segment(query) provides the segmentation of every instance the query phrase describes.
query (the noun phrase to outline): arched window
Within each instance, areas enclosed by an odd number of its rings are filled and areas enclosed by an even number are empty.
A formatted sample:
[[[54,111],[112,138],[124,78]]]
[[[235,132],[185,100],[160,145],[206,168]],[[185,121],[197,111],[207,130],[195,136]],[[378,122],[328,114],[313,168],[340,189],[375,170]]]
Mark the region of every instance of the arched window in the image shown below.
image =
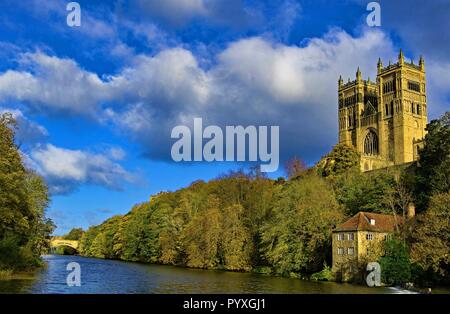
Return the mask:
[[[415,113],[415,108],[414,103],[411,103],[411,112],[414,113]]]
[[[364,154],[367,155],[378,155],[378,138],[376,134],[373,130],[370,130],[366,136],[364,140]]]
[[[391,115],[395,114],[394,113],[394,105],[392,100],[390,104]]]
[[[388,104],[385,104],[385,113],[387,117],[389,115]]]
[[[419,116],[421,113],[421,109],[420,104],[417,104],[417,108],[416,112]]]

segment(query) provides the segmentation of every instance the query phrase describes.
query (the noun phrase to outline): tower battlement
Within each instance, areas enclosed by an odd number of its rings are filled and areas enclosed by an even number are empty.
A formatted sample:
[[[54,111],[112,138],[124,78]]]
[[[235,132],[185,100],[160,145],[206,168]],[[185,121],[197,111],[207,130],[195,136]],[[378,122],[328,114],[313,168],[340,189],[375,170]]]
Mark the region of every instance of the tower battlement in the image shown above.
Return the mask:
[[[426,133],[425,129],[427,122],[427,108],[425,64],[422,56],[416,65],[413,61],[407,62],[401,49],[395,64],[390,63],[384,68],[381,59],[378,60],[376,81],[362,80],[362,74],[359,67],[356,72],[356,79],[345,83],[340,76],[338,80],[338,101],[339,143],[355,147],[361,155],[361,169],[364,171],[412,162],[418,158],[418,150]]]

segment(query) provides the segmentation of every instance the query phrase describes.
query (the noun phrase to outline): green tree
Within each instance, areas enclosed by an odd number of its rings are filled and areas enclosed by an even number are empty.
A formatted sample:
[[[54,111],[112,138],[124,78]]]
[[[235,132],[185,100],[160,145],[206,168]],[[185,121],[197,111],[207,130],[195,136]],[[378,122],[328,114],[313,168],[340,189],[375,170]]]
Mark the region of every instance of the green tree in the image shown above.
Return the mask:
[[[157,262],[158,248],[159,246],[158,231],[152,223],[152,214],[148,203],[144,203],[134,207],[128,223],[123,232],[124,242],[123,249],[123,259],[133,261],[153,262]]]
[[[251,256],[252,258],[253,240],[250,231],[245,226],[243,220],[243,214],[244,210],[241,205],[236,205],[225,208],[223,215],[222,234],[223,262],[226,269],[233,270],[250,270],[252,265]]]
[[[161,231],[159,239],[160,247],[161,251],[160,256],[160,262],[167,264],[185,264],[185,249],[183,239],[185,229],[190,222],[193,216],[197,212],[199,205],[196,199],[198,197],[197,193],[190,191],[183,191],[180,195],[178,204],[172,212],[166,227]],[[158,206],[165,206],[169,208],[170,205],[165,202],[162,204],[160,199]]]
[[[344,219],[342,207],[336,201],[333,190],[325,180],[315,175],[311,175],[296,181],[290,181],[277,196],[272,215],[262,229],[263,253],[276,272],[283,275],[288,275],[292,273],[312,273],[320,270],[326,261],[330,262],[331,242],[331,233],[333,228]]]
[[[40,265],[40,256],[49,246],[50,235],[53,231],[54,226],[51,220],[45,218],[45,210],[49,203],[48,190],[44,180],[34,172],[26,169],[22,161],[20,152],[14,141],[16,122],[10,113],[0,114],[0,242],[0,268],[25,269]]]
[[[33,214],[29,206],[28,201],[26,181],[26,172],[18,149],[14,142],[14,132],[16,123],[11,114],[4,114],[0,115],[0,215],[0,239],[11,235],[19,241],[19,244],[25,244],[30,230],[30,226],[28,217]]]
[[[88,229],[82,236],[80,240],[79,248],[80,250],[80,254],[86,256],[90,257],[94,257],[95,256],[93,251],[91,250],[93,242],[100,231],[100,227],[98,226],[94,226],[89,228]]]
[[[342,144],[338,144],[333,147],[331,152],[329,153],[318,162],[316,166],[315,166],[318,174],[324,177],[327,177],[335,175],[346,172],[351,169],[359,169],[360,160],[360,156],[358,152],[352,147]]]
[[[193,218],[185,230],[183,236],[185,243],[184,245],[186,250],[186,263],[188,267],[203,268],[214,268],[220,265],[221,260],[220,251],[222,214],[218,208],[218,202],[216,198],[210,197],[207,201],[207,208],[198,212]]]
[[[410,242],[412,243],[411,254],[413,262],[417,263],[423,270],[429,270],[443,277],[450,277],[450,256],[449,252],[450,242],[450,191],[438,194],[432,197],[429,203],[429,208],[424,212],[417,215],[416,222],[412,232]]]
[[[431,121],[427,126],[427,134],[424,141],[424,147],[419,152],[419,159],[416,170],[416,178],[415,193],[417,201],[417,208],[419,212],[427,209],[429,200],[434,194],[446,192],[450,189],[450,111],[447,111],[440,119]]]
[[[84,232],[82,228],[72,228],[67,234],[63,236],[64,239],[69,240],[80,240]]]
[[[403,284],[410,281],[411,277],[411,265],[409,255],[409,249],[406,243],[399,239],[392,239],[384,242],[383,246],[384,252],[384,256],[380,258],[381,273],[382,277],[382,282],[391,285],[398,285]]]
[[[386,171],[379,171],[375,173],[362,173],[358,170],[354,169],[331,178],[330,179],[335,191],[337,200],[346,208],[346,212],[349,217],[361,211],[384,213],[392,214],[386,196],[388,191],[395,190],[396,182],[393,173]]]

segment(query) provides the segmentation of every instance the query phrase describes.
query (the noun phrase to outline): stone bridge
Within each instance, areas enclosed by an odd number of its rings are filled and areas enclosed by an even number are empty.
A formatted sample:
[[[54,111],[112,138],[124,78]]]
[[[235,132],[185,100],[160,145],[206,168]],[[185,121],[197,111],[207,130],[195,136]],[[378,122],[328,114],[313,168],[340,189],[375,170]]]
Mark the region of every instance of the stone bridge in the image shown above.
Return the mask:
[[[79,241],[73,240],[67,240],[55,238],[53,238],[50,243],[50,245],[52,248],[56,248],[62,246],[67,246],[72,248],[76,250],[78,250],[79,245]]]

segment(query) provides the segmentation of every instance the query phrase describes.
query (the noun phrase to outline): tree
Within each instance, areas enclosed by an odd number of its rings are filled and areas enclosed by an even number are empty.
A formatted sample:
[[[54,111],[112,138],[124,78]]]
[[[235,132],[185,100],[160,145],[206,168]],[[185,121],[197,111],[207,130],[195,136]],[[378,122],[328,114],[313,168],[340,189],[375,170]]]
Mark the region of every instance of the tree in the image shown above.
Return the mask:
[[[415,193],[417,201],[418,212],[426,210],[429,200],[434,194],[446,192],[450,189],[450,111],[447,111],[440,119],[431,121],[427,126],[427,134],[424,141],[424,147],[419,152],[419,159],[416,171],[416,178]]]
[[[123,231],[123,237],[122,258],[129,261],[156,262],[158,258],[159,248],[159,230],[158,225],[155,220],[155,213],[149,203],[143,203],[134,207],[130,216],[127,224]]]
[[[383,282],[390,285],[398,285],[403,284],[410,281],[411,277],[411,265],[409,255],[409,249],[405,241],[396,238],[385,241],[383,245],[384,252],[384,256],[380,258],[381,274]]]
[[[244,208],[240,205],[234,205],[226,208],[223,215],[222,235],[223,263],[226,269],[233,270],[251,270],[251,261],[253,246],[252,237],[250,231],[244,226],[243,217]]]
[[[450,241],[450,191],[436,195],[431,198],[429,204],[429,208],[424,212],[417,215],[415,226],[412,233],[410,241],[412,244],[412,249],[411,254],[413,262],[417,263],[423,270],[430,270],[438,274],[443,277],[448,277],[450,274],[450,257],[449,253]]]
[[[412,193],[408,189],[404,183],[400,180],[396,180],[394,184],[391,185],[386,189],[385,194],[386,214],[390,214],[396,217],[399,213],[402,217],[403,221],[406,221],[409,207],[414,201]],[[401,233],[403,240],[405,240],[406,234],[403,227],[401,231],[397,224],[397,232]]]
[[[26,243],[30,228],[28,217],[32,214],[28,202],[26,182],[26,172],[18,149],[14,142],[14,131],[16,123],[11,114],[5,113],[0,116],[0,215],[0,239],[14,234],[16,239],[22,244]]]
[[[351,216],[360,211],[376,212],[381,213],[387,213],[392,214],[391,209],[389,206],[387,196],[391,190],[394,196],[396,181],[394,176],[391,172],[362,173],[358,169],[353,169],[346,172],[330,178],[328,178],[332,184],[334,188],[338,202],[346,208],[346,215]]]
[[[90,257],[94,257],[95,256],[92,251],[92,245],[95,239],[100,232],[100,227],[98,226],[94,226],[89,228],[88,229],[83,235],[80,240],[79,249],[80,250],[80,254],[86,256]]]
[[[221,221],[222,219],[220,211],[217,207],[218,207],[217,199],[211,197],[208,201],[207,209],[196,214],[185,230],[184,236],[187,259],[187,266],[198,268],[215,268],[220,264],[221,258],[219,254],[220,250],[219,246],[221,241]]]
[[[193,215],[197,212],[199,205],[196,199],[198,195],[192,191],[183,191],[179,198],[179,204],[173,209],[166,227],[161,232],[159,237],[160,249],[161,251],[159,261],[165,264],[185,264],[185,248],[183,242],[184,231],[192,219]],[[158,206],[170,206],[166,203],[162,204],[160,199]]]
[[[360,154],[352,147],[348,146],[344,144],[338,144],[333,147],[332,151],[320,160],[316,165],[317,173],[323,177],[327,177],[335,175],[346,172],[351,169],[359,169],[360,159]]]
[[[303,173],[307,168],[306,164],[300,159],[296,157],[294,157],[286,162],[285,167],[285,171],[288,178],[289,179],[297,177]]]
[[[84,232],[82,228],[72,228],[67,234],[63,236],[64,239],[69,240],[80,240]]]
[[[320,270],[326,260],[330,263],[331,241],[331,233],[333,228],[344,219],[342,207],[337,203],[333,190],[325,180],[315,175],[310,175],[298,181],[290,181],[278,195],[270,218],[262,228],[263,253],[277,274],[287,275],[294,273],[312,273]]]
[[[48,189],[42,177],[31,171],[26,169],[22,161],[21,154],[14,141],[16,122],[10,113],[0,114],[0,268],[27,269],[40,264],[40,256],[49,247],[50,235],[53,231],[54,226],[51,220],[45,218],[45,211],[49,202]]]

